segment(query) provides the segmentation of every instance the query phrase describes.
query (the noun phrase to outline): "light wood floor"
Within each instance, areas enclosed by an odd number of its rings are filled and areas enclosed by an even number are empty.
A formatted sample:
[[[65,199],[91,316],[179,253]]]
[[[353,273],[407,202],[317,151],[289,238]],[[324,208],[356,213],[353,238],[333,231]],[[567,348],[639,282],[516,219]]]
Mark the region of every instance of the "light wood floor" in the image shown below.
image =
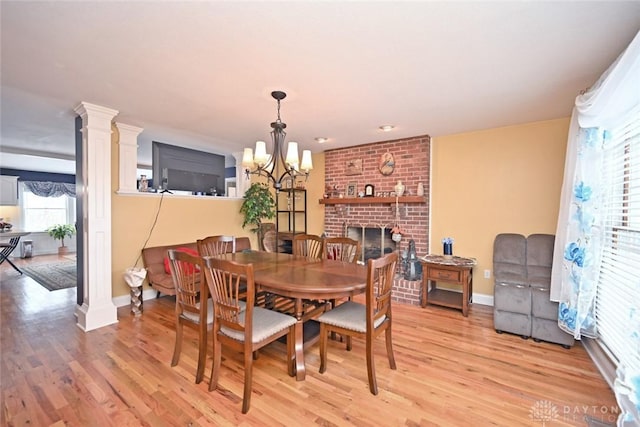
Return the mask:
[[[237,426],[287,425],[355,426],[539,426],[586,425],[585,414],[612,425],[617,408],[614,396],[579,343],[569,351],[555,344],[539,343],[508,334],[497,334],[492,327],[492,308],[474,304],[467,319],[458,311],[444,308],[395,305],[393,331],[397,371],[389,370],[382,336],[375,344],[379,396],[369,394],[363,342],[355,340],[352,352],[345,351],[342,343],[330,341],[327,373],[319,374],[318,344],[306,351],[307,379],[300,383],[287,375],[284,358],[285,346],[277,342],[266,348],[255,363],[251,409],[247,415],[241,415],[243,373],[241,355],[224,351],[219,390],[207,392],[211,358],[207,362],[206,378],[199,386],[194,383],[197,353],[195,331],[187,328],[182,357],[177,367],[170,366],[174,340],[173,298],[165,297],[144,302],[144,314],[136,319],[125,306],[118,310],[119,323],[87,333],[78,329],[74,315],[75,289],[50,292],[4,263],[0,268],[2,426]],[[50,262],[55,257],[34,257],[30,262]]]

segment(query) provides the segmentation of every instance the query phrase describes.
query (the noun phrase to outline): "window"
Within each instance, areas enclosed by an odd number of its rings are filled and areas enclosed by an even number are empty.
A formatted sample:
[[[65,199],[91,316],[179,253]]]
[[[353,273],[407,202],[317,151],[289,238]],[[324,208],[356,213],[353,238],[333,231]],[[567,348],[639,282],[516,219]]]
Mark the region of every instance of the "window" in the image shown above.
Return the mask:
[[[640,265],[640,110],[633,113],[623,124],[611,130],[611,140],[605,145],[603,174],[608,191],[603,202],[603,240],[602,263],[596,296],[595,311],[597,329],[600,343],[615,361],[640,370],[640,337],[632,337],[630,332],[638,329],[634,326],[640,322],[640,315],[637,311],[640,298],[640,278],[638,269]]]
[[[25,231],[34,232],[40,232],[55,224],[75,224],[76,220],[75,202],[75,198],[65,195],[58,197],[41,197],[34,194],[25,187],[23,183],[19,183],[19,188],[23,222],[22,226]]]

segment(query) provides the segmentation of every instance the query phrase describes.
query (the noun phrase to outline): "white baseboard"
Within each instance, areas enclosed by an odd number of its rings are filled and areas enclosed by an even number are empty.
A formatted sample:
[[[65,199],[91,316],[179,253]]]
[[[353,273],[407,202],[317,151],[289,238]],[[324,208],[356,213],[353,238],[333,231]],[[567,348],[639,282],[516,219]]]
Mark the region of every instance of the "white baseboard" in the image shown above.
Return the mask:
[[[485,305],[489,306],[493,306],[494,304],[494,296],[492,295],[473,293],[472,298],[472,302],[475,304]]]

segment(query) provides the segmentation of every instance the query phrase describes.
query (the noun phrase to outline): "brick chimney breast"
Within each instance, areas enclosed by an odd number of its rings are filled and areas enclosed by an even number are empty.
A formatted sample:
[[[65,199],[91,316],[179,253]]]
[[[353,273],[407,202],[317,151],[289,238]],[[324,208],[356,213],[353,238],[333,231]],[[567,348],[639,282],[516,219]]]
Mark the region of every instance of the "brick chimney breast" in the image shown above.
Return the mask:
[[[347,184],[356,183],[356,194],[363,191],[366,184],[374,185],[376,195],[383,193],[390,194],[399,180],[405,185],[404,196],[416,196],[419,182],[424,186],[424,203],[398,203],[400,218],[396,221],[395,203],[369,203],[325,205],[325,232],[328,237],[345,235],[347,226],[364,226],[368,224],[380,227],[388,224],[389,228],[398,223],[404,233],[398,248],[400,255],[406,250],[410,239],[414,240],[417,254],[420,258],[427,253],[428,242],[430,174],[430,137],[426,135],[417,137],[372,143],[340,149],[325,151],[325,186],[338,187],[338,192],[346,194]],[[393,296],[394,301],[419,305],[420,295],[420,283],[407,281],[399,277],[394,285]],[[381,157],[387,152],[391,153],[395,162],[392,173],[384,176],[379,169]],[[348,165],[353,166],[354,160],[361,160],[361,173],[351,167],[347,170]]]

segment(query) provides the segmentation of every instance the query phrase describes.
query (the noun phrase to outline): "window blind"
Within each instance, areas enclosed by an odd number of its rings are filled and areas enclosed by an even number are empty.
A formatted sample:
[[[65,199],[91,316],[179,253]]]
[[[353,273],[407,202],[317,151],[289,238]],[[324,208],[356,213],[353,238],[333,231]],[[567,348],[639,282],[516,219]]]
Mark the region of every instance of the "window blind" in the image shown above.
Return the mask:
[[[628,366],[640,369],[640,338],[632,331],[638,331],[640,322],[640,108],[629,115],[623,123],[610,131],[611,136],[604,148],[604,160],[602,173],[605,189],[601,212],[603,220],[602,237],[603,241],[602,262],[595,303],[595,311],[599,342],[614,360],[618,364],[623,363]]]

